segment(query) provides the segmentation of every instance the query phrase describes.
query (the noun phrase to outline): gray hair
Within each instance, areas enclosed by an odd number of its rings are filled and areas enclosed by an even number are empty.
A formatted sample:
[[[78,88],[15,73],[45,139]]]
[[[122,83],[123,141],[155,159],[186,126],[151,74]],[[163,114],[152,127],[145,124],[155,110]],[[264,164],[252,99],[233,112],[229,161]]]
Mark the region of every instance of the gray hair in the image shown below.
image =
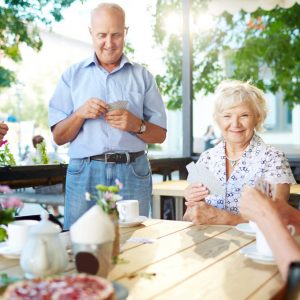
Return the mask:
[[[91,10],[91,20],[93,16],[99,9],[106,8],[110,10],[117,10],[122,16],[124,20],[124,25],[125,23],[125,12],[123,8],[119,5],[115,3],[110,3],[106,2],[108,3],[102,3],[98,4],[95,8]]]
[[[222,113],[225,109],[230,109],[245,103],[249,104],[255,116],[256,122],[255,131],[263,131],[263,124],[266,118],[268,110],[266,102],[265,95],[262,90],[261,90],[248,82],[244,82],[237,80],[225,80],[220,83],[216,89],[214,97],[214,111],[213,115],[216,122],[217,120],[218,114]]]

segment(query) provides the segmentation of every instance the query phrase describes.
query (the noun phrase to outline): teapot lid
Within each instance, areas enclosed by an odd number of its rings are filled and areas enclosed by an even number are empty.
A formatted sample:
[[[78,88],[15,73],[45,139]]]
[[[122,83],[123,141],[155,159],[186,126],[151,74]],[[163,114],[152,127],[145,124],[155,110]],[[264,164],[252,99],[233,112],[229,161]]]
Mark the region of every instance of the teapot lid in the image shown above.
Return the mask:
[[[32,226],[31,230],[30,228],[30,233],[33,234],[46,234],[59,233],[60,231],[60,230],[57,225],[56,226],[53,222],[49,221],[49,215],[47,212],[43,211],[41,214],[41,221],[36,225]]]

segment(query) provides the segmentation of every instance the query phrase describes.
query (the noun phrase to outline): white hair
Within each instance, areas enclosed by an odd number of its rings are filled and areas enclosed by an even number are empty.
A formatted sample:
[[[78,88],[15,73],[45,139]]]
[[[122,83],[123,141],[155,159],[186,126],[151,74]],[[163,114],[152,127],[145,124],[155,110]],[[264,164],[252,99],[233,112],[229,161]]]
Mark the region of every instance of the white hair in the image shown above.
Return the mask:
[[[264,122],[266,118],[268,110],[266,102],[265,95],[262,90],[261,90],[248,82],[244,82],[236,80],[225,80],[220,83],[216,89],[214,97],[214,111],[213,115],[216,122],[217,120],[218,114],[222,113],[224,110],[232,108],[244,103],[248,103],[255,116],[256,123],[255,130],[258,131],[262,131]]]

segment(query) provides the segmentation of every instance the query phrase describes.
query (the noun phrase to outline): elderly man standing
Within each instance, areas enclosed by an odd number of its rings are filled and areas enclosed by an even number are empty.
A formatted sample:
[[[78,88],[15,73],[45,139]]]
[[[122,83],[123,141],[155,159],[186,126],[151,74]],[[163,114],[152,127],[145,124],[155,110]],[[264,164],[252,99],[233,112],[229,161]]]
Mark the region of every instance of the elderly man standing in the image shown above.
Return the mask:
[[[70,142],[69,154],[70,160],[67,172],[65,206],[65,220],[64,225],[66,229],[94,204],[85,200],[85,192],[96,194],[95,184],[114,185],[117,178],[124,184],[121,193],[124,199],[138,199],[140,204],[140,213],[147,216],[149,213],[152,185],[150,165],[145,152],[148,143],[162,143],[166,136],[166,115],[164,105],[153,77],[144,67],[130,61],[123,53],[126,33],[128,28],[125,27],[125,12],[118,4],[102,3],[92,10],[89,30],[91,35],[95,52],[94,56],[72,66],[64,72],[52,97],[49,104],[49,122],[55,142],[60,145]],[[113,103],[121,100],[126,101],[126,108],[115,107]]]

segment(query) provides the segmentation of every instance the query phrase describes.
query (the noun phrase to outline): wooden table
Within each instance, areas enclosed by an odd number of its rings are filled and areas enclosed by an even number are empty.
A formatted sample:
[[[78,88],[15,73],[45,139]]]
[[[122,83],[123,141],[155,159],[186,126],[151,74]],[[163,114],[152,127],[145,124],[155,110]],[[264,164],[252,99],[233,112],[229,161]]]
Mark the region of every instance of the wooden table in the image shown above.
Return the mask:
[[[17,166],[0,166],[0,185],[9,185],[12,189],[46,185],[51,185],[59,183],[65,184],[65,181],[68,164],[52,164],[50,165],[39,165]],[[187,174],[186,165],[193,160],[189,157],[158,157],[149,157],[152,173],[163,175],[163,178],[170,178],[173,171],[179,171],[179,179],[187,179]]]
[[[153,184],[152,197],[152,218],[161,218],[161,196],[169,196],[175,198],[175,216],[176,220],[182,220],[183,212],[183,203],[184,191],[188,184],[186,180],[173,180],[169,181],[165,181]]]
[[[40,193],[36,193],[34,189],[30,188],[25,189],[27,190],[20,190],[14,192],[14,196],[18,197],[22,202],[27,203],[45,205],[60,206],[64,206],[64,193],[46,193],[48,194]]]
[[[169,196],[175,198],[175,202],[176,220],[182,220],[183,212],[183,205],[184,201],[183,199],[184,195],[184,191],[188,185],[187,180],[172,180],[170,181],[165,181],[153,184],[152,199],[152,209],[153,213],[152,214],[153,218],[161,218],[161,196]],[[300,194],[300,183],[295,185],[291,185],[290,190],[290,194]]]
[[[300,184],[294,184],[296,185],[292,185],[290,189],[290,193],[293,194],[300,194]]]
[[[168,300],[195,299],[269,299],[281,290],[283,283],[276,266],[258,264],[246,258],[239,250],[243,247],[253,243],[254,237],[248,236],[229,226],[195,226],[188,222],[150,219],[140,226],[128,228],[121,228],[121,235],[122,255],[123,263],[117,264],[110,272],[109,279],[117,281],[126,287],[129,291],[128,300],[164,299]],[[12,276],[22,276],[18,260],[6,259],[0,256],[0,271]],[[153,243],[144,244],[125,242],[131,238],[140,238],[153,239]],[[70,264],[68,272],[74,272],[74,268]]]
[[[65,184],[66,172],[67,168],[67,164],[55,164],[51,165],[42,165],[20,166],[10,166],[0,167],[0,185],[9,185],[13,189],[30,187],[39,186],[43,186],[52,185],[60,183]]]

